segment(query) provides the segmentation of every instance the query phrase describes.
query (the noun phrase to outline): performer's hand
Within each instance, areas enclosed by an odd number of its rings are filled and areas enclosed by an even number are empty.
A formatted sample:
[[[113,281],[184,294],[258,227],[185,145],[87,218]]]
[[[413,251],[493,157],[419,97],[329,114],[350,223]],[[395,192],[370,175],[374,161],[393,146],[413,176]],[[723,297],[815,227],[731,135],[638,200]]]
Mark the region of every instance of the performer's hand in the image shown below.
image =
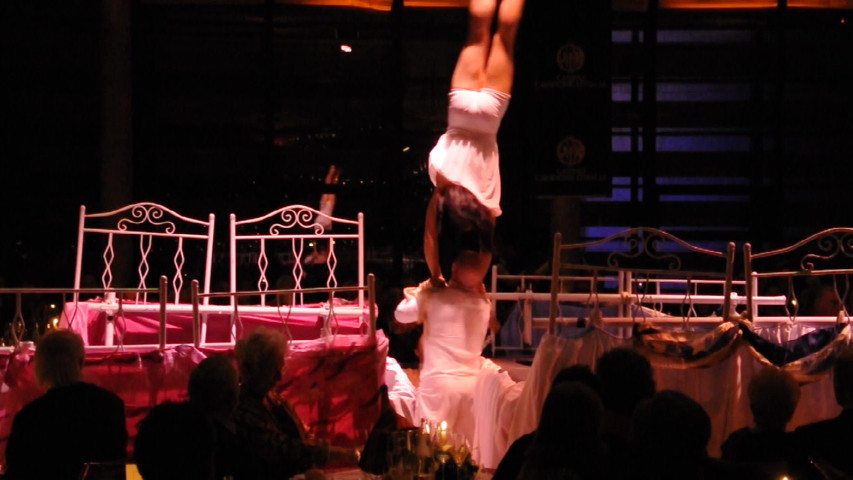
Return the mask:
[[[496,315],[492,314],[491,316],[490,314],[489,326],[489,330],[496,334],[501,329],[501,325],[496,316]]]
[[[439,275],[438,277],[430,277],[429,281],[429,285],[430,287],[439,288],[443,288],[447,286],[447,283],[443,275]]]

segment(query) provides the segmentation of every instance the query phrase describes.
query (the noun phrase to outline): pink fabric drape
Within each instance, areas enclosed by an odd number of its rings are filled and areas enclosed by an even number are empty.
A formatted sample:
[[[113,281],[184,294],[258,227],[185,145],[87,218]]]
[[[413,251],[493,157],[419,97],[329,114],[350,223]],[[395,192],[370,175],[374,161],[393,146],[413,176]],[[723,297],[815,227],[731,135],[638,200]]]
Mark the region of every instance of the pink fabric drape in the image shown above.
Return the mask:
[[[286,357],[284,379],[276,388],[293,405],[301,419],[317,439],[328,439],[333,445],[351,446],[364,441],[363,432],[375,422],[379,414],[378,390],[383,380],[388,339],[379,331],[375,344],[365,335],[341,335],[293,344]],[[153,406],[163,402],[185,400],[189,374],[198,363],[208,355],[215,354],[233,355],[233,351],[202,351],[189,346],[177,346],[161,351],[157,350],[141,353],[88,354],[84,372],[84,380],[115,392],[125,401],[130,453],[138,423]],[[3,372],[3,383],[0,392],[0,464],[5,464],[5,449],[15,414],[26,404],[42,394],[34,379],[32,360],[35,347],[27,346],[16,352],[0,354],[0,366]]]

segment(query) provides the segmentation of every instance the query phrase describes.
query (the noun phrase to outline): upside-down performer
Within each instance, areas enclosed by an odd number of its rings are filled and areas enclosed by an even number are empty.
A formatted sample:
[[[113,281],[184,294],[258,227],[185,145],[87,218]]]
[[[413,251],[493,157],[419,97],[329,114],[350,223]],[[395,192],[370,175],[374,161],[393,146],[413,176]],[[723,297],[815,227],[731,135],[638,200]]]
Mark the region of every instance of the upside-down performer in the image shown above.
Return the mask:
[[[491,262],[495,218],[501,214],[500,204],[501,188],[497,134],[502,119],[508,107],[514,74],[513,52],[518,26],[522,16],[524,0],[471,0],[469,7],[469,27],[468,38],[459,55],[451,80],[449,99],[447,130],[439,139],[429,155],[429,176],[436,187],[427,209],[424,233],[424,249],[425,259],[434,285],[443,284],[453,256],[446,261],[439,260],[439,251],[445,243],[442,225],[453,224],[459,230],[476,233],[479,238],[478,250],[481,257],[481,279],[485,276]],[[494,35],[492,26],[496,18],[497,23]]]

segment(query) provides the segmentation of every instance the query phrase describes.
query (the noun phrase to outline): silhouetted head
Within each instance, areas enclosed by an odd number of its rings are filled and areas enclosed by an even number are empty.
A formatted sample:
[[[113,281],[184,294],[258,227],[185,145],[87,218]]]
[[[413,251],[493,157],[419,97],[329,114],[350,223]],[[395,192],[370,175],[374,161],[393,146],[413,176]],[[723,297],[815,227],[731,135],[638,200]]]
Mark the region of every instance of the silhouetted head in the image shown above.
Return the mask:
[[[625,347],[611,349],[606,352],[597,360],[596,373],[600,381],[602,402],[607,409],[616,414],[630,416],[639,402],[654,395],[656,386],[651,365],[647,358],[635,350]]]
[[[155,406],[139,424],[138,431],[134,444],[134,459],[140,473],[144,480],[212,480],[214,476],[214,440],[215,432],[212,424],[202,413],[185,402],[177,403],[169,402]]]
[[[529,454],[528,461],[540,465],[558,465],[567,461],[588,460],[592,453],[599,450],[599,430],[601,422],[602,406],[598,395],[590,388],[580,382],[570,381],[560,383],[552,387],[544,402],[539,424]]]
[[[711,428],[710,418],[699,403],[682,393],[672,390],[665,390],[657,393],[637,406],[633,418],[634,439],[643,456],[652,462],[654,456],[665,456],[670,463],[680,463],[686,465],[694,465],[707,456],[706,448],[710,438]],[[657,463],[667,463],[658,458]]]
[[[283,334],[275,330],[263,327],[258,327],[249,336],[237,342],[235,349],[235,355],[243,387],[259,395],[265,394],[274,387],[277,382],[282,379],[282,372],[284,365],[284,358],[287,351],[287,340]]]
[[[219,355],[206,358],[197,365],[190,375],[188,386],[189,402],[205,413],[215,417],[231,415],[236,407],[238,399],[238,376],[232,362],[228,357]]]
[[[753,376],[748,387],[748,395],[751,409],[756,426],[760,431],[784,431],[787,424],[790,420],[799,401],[800,395],[799,383],[788,373],[775,367],[766,367]]]
[[[574,364],[559,371],[553,380],[551,388],[561,383],[574,382],[578,382],[588,387],[597,394],[600,394],[600,382],[598,378],[588,365],[580,364]]]
[[[81,336],[69,330],[54,330],[41,337],[38,343],[35,354],[34,365],[36,380],[46,389],[72,384],[82,380],[82,369],[85,359],[85,348]]]

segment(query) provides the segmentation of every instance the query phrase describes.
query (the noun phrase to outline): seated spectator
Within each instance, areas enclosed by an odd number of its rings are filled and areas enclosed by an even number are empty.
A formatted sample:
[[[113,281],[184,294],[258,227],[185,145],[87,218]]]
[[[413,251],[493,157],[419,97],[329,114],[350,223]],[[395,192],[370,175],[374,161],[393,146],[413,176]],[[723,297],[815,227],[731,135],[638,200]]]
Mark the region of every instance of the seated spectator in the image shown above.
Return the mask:
[[[606,449],[608,472],[609,478],[625,478],[634,471],[634,454],[630,444],[632,440],[632,415],[636,407],[640,402],[653,396],[656,388],[653,371],[649,360],[636,350],[626,347],[610,349],[600,356],[597,362],[596,371],[600,385],[600,393],[604,409],[601,430],[601,437]]]
[[[78,479],[85,462],[124,461],[127,455],[127,434],[124,403],[118,396],[102,388],[82,381],[82,369],[85,359],[84,345],[81,336],[67,330],[54,330],[43,336],[37,346],[34,363],[36,381],[46,390],[45,394],[22,408],[14,418],[6,450],[7,469],[5,479]]]
[[[209,420],[200,412],[188,403],[167,402],[154,407],[139,424],[137,436],[134,443],[134,458],[139,472],[144,480],[214,480],[214,429]]]
[[[357,460],[353,450],[334,449],[326,445],[315,445],[307,442],[306,429],[293,410],[273,388],[281,379],[287,345],[285,337],[279,332],[262,327],[257,329],[236,344],[235,355],[241,380],[241,386],[235,418],[237,437],[246,451],[244,478],[259,479],[285,479],[307,471],[313,466],[323,465],[331,459],[354,464]]]
[[[633,419],[633,443],[637,455],[636,470],[630,478],[639,478],[651,480],[679,480],[692,479],[715,480],[748,479],[752,480],[766,478],[744,467],[709,458],[707,454],[707,446],[711,432],[710,418],[701,405],[683,393],[672,390],[666,390],[657,393],[637,406]]]
[[[837,357],[833,372],[833,378],[835,397],[838,404],[843,409],[840,415],[834,418],[798,427],[794,432],[795,449],[802,454],[800,465],[814,465],[817,470],[822,472],[822,476],[830,478],[848,478],[853,476],[853,457],[850,453],[849,445],[845,441],[853,430],[853,350],[848,350]],[[800,475],[805,478],[812,478],[807,475]],[[814,476],[814,472],[809,472]]]
[[[795,379],[785,371],[774,367],[767,367],[760,371],[751,379],[748,389],[748,396],[755,426],[743,428],[732,433],[722,445],[722,459],[736,462],[759,464],[776,479],[791,473],[788,463],[792,455],[790,435],[785,432],[786,426],[792,417],[800,397],[800,388]]]
[[[566,382],[553,386],[545,400],[539,425],[517,478],[521,480],[556,479],[600,479],[602,474],[602,451],[599,435],[602,406],[597,394],[587,386],[579,382]]]
[[[414,427],[407,419],[397,414],[389,397],[389,390],[387,385],[381,385],[379,389],[380,409],[380,416],[372,427],[367,438],[359,460],[359,466],[363,471],[378,475],[384,474],[388,469],[388,447],[391,443],[391,437],[394,432]]]
[[[521,436],[512,443],[504,455],[494,473],[492,480],[515,480],[519,473],[524,462],[529,448],[536,434],[535,430],[530,433]],[[563,369],[556,375],[551,385],[552,390],[557,385],[573,381],[582,383],[591,389],[597,394],[599,390],[599,380],[587,365],[576,364]]]
[[[239,388],[237,373],[230,359],[224,356],[211,356],[200,362],[190,375],[188,386],[189,403],[208,418],[215,431],[214,451],[216,479],[220,479],[228,476],[239,477],[238,468],[244,458],[241,444],[237,441],[234,414],[237,405]]]

